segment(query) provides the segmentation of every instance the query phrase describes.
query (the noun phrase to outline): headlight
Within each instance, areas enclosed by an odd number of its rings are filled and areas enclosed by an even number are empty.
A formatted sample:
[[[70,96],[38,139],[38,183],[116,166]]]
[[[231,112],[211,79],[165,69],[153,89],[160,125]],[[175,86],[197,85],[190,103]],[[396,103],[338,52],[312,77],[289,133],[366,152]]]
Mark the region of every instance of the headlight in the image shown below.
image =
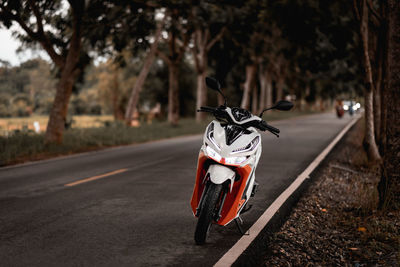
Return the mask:
[[[258,146],[260,138],[261,137],[257,136],[246,146],[239,149],[233,150],[231,154],[235,154],[240,153],[251,151],[253,150]]]
[[[229,157],[225,158],[225,163],[227,164],[234,165],[238,165],[245,161],[248,158],[244,156],[240,156],[238,157]]]
[[[222,158],[220,154],[218,153],[213,149],[209,146],[206,146],[206,151],[208,155],[208,156],[212,158],[218,162],[220,162]]]
[[[349,108],[348,105],[343,105],[343,109],[346,110],[350,109]]]
[[[208,157],[209,157],[218,162],[223,164],[232,165],[239,165],[247,159],[248,158],[246,156],[234,157],[221,158],[223,157],[217,152],[209,146],[206,146],[206,150]]]
[[[219,146],[214,138],[213,134],[214,132],[214,123],[213,123],[208,127],[207,132],[207,139],[214,144],[214,146],[218,148],[219,150],[221,149],[220,146]]]

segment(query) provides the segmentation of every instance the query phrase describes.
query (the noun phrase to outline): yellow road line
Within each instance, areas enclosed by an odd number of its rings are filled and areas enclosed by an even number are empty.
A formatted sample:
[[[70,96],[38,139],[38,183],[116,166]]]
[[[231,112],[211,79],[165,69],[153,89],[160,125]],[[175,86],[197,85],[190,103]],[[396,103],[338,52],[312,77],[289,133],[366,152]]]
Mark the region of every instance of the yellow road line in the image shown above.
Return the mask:
[[[63,185],[69,187],[71,186],[75,186],[84,183],[99,179],[103,178],[120,173],[125,172],[129,169],[120,169],[118,170],[117,170],[103,174],[87,178],[83,179],[70,183]]]

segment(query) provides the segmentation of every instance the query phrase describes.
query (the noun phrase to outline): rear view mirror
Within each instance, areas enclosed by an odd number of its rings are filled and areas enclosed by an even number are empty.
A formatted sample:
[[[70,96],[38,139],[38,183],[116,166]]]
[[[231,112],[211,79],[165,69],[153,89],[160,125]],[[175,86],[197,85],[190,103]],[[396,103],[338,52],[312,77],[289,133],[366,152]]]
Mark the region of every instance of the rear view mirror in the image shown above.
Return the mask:
[[[260,113],[259,117],[261,118],[264,112],[268,110],[275,109],[283,111],[287,111],[291,109],[293,107],[293,103],[289,101],[283,100],[281,100],[271,107],[265,109]]]
[[[218,92],[223,96],[224,100],[224,105],[226,108],[227,102],[226,98],[225,96],[221,90],[221,86],[217,79],[210,77],[206,77],[205,80],[207,87],[208,87]]]
[[[289,101],[283,100],[282,100],[275,104],[274,109],[280,110],[282,111],[286,111],[290,110],[293,106],[293,103]]]
[[[206,83],[207,86],[212,89],[216,91],[220,91],[220,85],[218,81],[214,78],[210,77],[206,77],[205,79]]]

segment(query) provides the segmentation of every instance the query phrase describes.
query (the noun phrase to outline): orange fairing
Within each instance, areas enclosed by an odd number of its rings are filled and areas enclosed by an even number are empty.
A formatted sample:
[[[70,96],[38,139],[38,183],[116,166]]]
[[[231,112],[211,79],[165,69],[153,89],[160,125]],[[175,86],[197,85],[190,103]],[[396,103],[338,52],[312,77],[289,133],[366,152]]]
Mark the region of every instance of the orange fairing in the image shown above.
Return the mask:
[[[196,210],[198,206],[202,193],[204,189],[205,183],[203,183],[203,180],[206,174],[206,172],[203,167],[205,162],[207,158],[204,153],[200,151],[198,159],[198,163],[196,177],[191,203],[192,210],[194,215],[196,214]]]
[[[249,164],[245,166],[236,168],[236,172],[241,176],[240,180],[234,183],[232,190],[227,196],[225,201],[224,206],[221,212],[221,217],[217,224],[221,225],[225,225],[235,218],[238,212],[245,201],[242,198],[247,182],[251,173],[252,169]]]
[[[252,169],[250,165],[247,165],[243,167],[238,167],[234,170],[239,174],[241,178],[237,181],[234,184],[231,192],[228,193],[224,203],[224,206],[221,212],[221,217],[217,224],[225,225],[236,217],[237,213],[245,202],[242,198],[247,182],[251,173]],[[204,179],[206,174],[206,170],[204,170],[204,164],[207,158],[202,151],[199,154],[195,185],[191,201],[191,207],[194,215],[196,214],[196,210],[198,206],[199,202],[205,186]]]

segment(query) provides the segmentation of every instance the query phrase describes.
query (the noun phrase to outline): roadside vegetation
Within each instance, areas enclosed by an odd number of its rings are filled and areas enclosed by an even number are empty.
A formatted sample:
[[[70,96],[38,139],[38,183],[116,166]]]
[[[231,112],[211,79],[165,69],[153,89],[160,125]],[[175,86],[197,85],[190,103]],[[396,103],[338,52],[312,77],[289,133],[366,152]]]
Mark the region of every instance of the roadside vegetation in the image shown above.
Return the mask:
[[[139,127],[129,127],[121,122],[107,121],[104,126],[92,128],[72,128],[65,131],[62,144],[46,144],[44,134],[37,134],[32,131],[19,131],[8,137],[0,137],[0,165],[6,165],[41,159],[99,149],[107,147],[131,144],[139,143],[184,135],[197,134],[204,130],[206,122],[201,124],[195,123],[194,119],[182,119],[179,126],[172,126],[166,122],[155,121],[151,124],[144,123]]]
[[[48,116],[42,115],[32,115],[34,116],[23,117],[0,118],[0,136],[9,136],[17,132],[22,132],[35,131],[34,123],[37,122],[40,128],[40,132],[45,132],[48,120]],[[69,126],[71,128],[92,128],[101,127],[114,121],[112,115],[76,115],[68,118]]]
[[[198,134],[202,133],[206,125],[211,121],[211,117],[206,118],[202,123],[196,123],[195,119],[191,118],[182,118],[178,126],[173,126],[165,121],[154,120],[150,123],[144,121],[137,127],[130,127],[119,121],[107,120],[108,116],[99,117],[93,116],[78,116],[73,118],[76,128],[74,126],[65,131],[64,139],[61,145],[51,144],[46,144],[44,134],[36,134],[32,129],[24,128],[16,131],[8,132],[8,136],[0,136],[0,166],[48,158],[61,155],[66,155],[81,152],[95,150],[107,147],[140,143],[174,137],[178,136]],[[265,120],[270,121],[284,119],[304,115],[312,114],[313,112],[308,112],[295,111],[291,112],[272,112],[264,117]],[[31,119],[24,119],[22,123],[32,123]],[[88,125],[96,125],[96,127],[88,127]],[[99,127],[100,122],[103,125]]]

